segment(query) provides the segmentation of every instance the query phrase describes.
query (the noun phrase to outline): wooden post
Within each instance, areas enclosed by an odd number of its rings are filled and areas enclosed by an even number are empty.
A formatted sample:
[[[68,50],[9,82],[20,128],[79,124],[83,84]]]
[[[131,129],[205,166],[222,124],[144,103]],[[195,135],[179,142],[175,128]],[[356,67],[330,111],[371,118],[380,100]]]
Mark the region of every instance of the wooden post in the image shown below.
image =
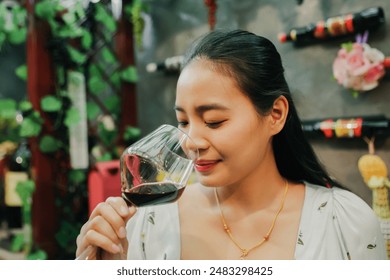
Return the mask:
[[[48,258],[52,259],[56,252],[57,248],[55,236],[58,226],[57,214],[55,204],[55,183],[57,178],[58,164],[54,158],[44,154],[39,149],[38,144],[38,139],[33,138],[30,142],[32,157],[32,174],[36,185],[36,189],[33,195],[32,215],[33,237],[35,243],[48,254]],[[55,94],[55,69],[50,57],[49,51],[46,47],[48,37],[50,32],[49,27],[46,23],[34,16],[34,6],[40,0],[28,0],[26,4],[29,22],[27,40],[27,58],[28,78],[27,85],[28,97],[33,106],[34,110],[39,111],[44,120],[43,133],[49,133],[52,126],[40,107],[40,101],[44,96]]]
[[[116,49],[119,61],[120,61],[123,69],[131,65],[135,65],[134,43],[133,34],[133,26],[129,20],[125,19],[124,14],[124,8],[126,4],[131,4],[133,0],[122,0],[122,14],[118,22],[118,28],[115,40],[116,44]],[[136,126],[137,124],[137,117],[136,94],[136,87],[135,83],[122,82],[120,93],[121,103],[120,134],[119,139],[123,140],[123,135],[125,127],[129,125]],[[120,145],[124,143],[118,143]]]

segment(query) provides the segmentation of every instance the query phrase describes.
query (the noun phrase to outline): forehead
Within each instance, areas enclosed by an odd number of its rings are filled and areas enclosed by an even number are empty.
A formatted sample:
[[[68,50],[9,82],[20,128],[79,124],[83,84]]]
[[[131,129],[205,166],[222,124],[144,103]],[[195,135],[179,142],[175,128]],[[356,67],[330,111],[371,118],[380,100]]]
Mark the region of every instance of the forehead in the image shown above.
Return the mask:
[[[183,69],[178,80],[176,94],[176,106],[188,106],[190,105],[195,106],[201,104],[221,104],[226,106],[230,104],[239,103],[244,101],[248,102],[249,98],[240,90],[234,78],[233,78],[224,71],[218,71],[218,68],[213,63],[203,60],[197,60],[192,62]]]

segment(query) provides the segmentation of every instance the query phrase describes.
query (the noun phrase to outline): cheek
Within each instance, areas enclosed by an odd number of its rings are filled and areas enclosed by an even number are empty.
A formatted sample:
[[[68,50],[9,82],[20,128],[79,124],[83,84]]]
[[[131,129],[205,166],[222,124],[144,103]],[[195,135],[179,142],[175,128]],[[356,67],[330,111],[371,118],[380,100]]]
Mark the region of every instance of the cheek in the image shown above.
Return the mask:
[[[229,158],[235,157],[240,158],[244,157],[251,158],[255,156],[265,148],[268,138],[266,131],[263,128],[258,122],[246,123],[242,122],[223,133],[219,133],[214,143],[225,143],[222,145],[220,145],[220,152],[225,156]]]

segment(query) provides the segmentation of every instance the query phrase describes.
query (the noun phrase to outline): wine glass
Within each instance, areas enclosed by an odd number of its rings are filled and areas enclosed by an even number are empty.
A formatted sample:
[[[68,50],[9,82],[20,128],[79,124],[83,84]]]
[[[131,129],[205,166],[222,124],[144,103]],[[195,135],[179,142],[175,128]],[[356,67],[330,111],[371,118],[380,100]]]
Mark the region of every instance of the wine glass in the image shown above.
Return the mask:
[[[178,200],[183,192],[193,171],[194,160],[198,157],[198,150],[192,139],[183,131],[171,125],[166,124],[161,126],[149,134],[127,148],[123,153],[120,160],[121,176],[121,186],[122,196],[129,205],[133,205],[140,207],[150,205],[156,205],[174,202]]]
[[[134,205],[137,207],[170,203],[177,201],[182,194],[186,186],[193,171],[194,162],[197,158],[199,153],[194,141],[184,132],[176,127],[166,124],[164,124],[138,141],[126,148],[122,154],[120,159],[121,181],[121,188],[122,196],[128,205]],[[94,246],[88,246],[76,260],[84,260],[95,259],[99,249]]]

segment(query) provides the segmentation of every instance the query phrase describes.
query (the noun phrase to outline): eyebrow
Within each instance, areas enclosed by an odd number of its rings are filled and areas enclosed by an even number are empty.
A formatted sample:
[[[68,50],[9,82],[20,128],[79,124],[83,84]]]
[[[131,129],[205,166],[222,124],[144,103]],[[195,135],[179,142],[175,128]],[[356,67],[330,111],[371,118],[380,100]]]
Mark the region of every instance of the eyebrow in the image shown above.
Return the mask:
[[[220,110],[224,111],[228,110],[228,108],[224,106],[219,104],[215,104],[213,103],[214,104],[209,104],[201,105],[196,107],[195,110],[198,114],[202,114],[206,112],[207,111],[216,110]],[[176,105],[175,104],[174,109],[175,111],[184,112],[186,111],[181,107]]]

